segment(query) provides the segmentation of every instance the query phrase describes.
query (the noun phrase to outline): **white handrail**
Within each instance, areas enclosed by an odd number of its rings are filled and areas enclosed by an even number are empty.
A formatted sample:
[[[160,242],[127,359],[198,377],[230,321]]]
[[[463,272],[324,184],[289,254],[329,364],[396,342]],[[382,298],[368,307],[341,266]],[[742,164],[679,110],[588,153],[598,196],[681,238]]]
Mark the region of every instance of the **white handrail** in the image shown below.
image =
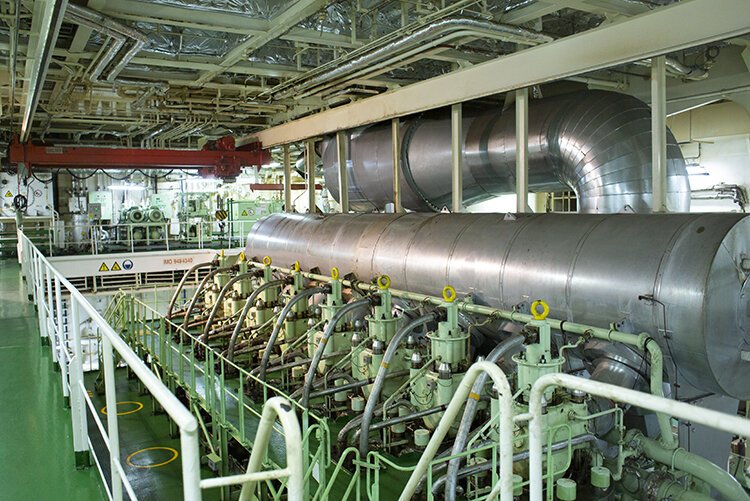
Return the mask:
[[[303,500],[304,486],[304,473],[302,457],[302,438],[300,429],[294,409],[286,399],[281,397],[273,397],[265,403],[245,475],[238,476],[238,482],[244,482],[240,495],[240,501],[255,501],[255,486],[258,480],[272,478],[277,473],[288,476],[287,487],[287,496],[289,500],[298,501]],[[282,470],[259,472],[265,457],[276,417],[278,417],[284,431],[286,454],[286,468]],[[261,478],[261,474],[265,474],[265,478]],[[254,476],[258,472],[258,479]]]
[[[529,412],[529,437],[530,501],[541,501],[543,489],[542,447],[543,443],[542,422],[542,399],[545,390],[552,386],[581,390],[589,394],[632,405],[685,420],[695,424],[700,424],[736,435],[750,438],[750,420],[685,403],[622,387],[560,373],[543,375],[533,385],[530,393]]]
[[[45,285],[51,296],[52,282],[56,281],[69,295],[69,300],[77,323],[79,309],[85,311],[101,334],[104,350],[105,374],[111,374],[105,385],[105,398],[109,404],[116,401],[113,377],[114,365],[111,349],[115,350],[159,403],[179,428],[182,453],[183,494],[185,501],[197,501],[201,500],[199,449],[196,419],[168,388],[164,385],[76,288],[50,264],[46,258],[20,230],[19,238],[22,243],[22,266],[31,268],[32,283],[27,284],[32,290],[35,302],[38,306],[40,332],[43,337],[51,337],[50,342],[54,350],[57,342],[57,332],[63,332],[60,324],[57,329],[49,329],[48,314],[45,304]],[[73,416],[74,444],[85,443],[86,429],[80,425],[85,422],[85,393],[81,396],[82,369],[70,370],[70,388],[72,399],[71,409]],[[117,412],[109,412],[115,419],[109,421],[110,429],[109,444],[112,461],[113,499],[120,501],[122,497],[122,489],[118,477],[120,454],[117,433]],[[78,325],[72,324],[69,332],[73,337],[73,361],[80,361],[82,357]],[[121,482],[127,482],[127,478],[121,478]],[[77,453],[85,450],[76,448]]]
[[[421,457],[400,496],[399,501],[407,501],[411,499],[422,477],[426,472],[442,442],[468,398],[474,383],[480,373],[486,372],[493,381],[498,392],[499,406],[499,431],[500,457],[499,461],[500,475],[500,494],[503,501],[512,499],[513,483],[512,477],[513,457],[512,437],[513,425],[512,392],[505,373],[495,364],[484,360],[471,365],[452,398]]]
[[[114,349],[177,425],[180,431],[183,485],[183,498],[187,501],[200,501],[202,489],[243,484],[242,492],[252,492],[257,481],[287,478],[287,499],[298,501],[303,499],[304,472],[302,454],[302,438],[299,424],[292,405],[284,397],[273,397],[265,403],[246,474],[200,480],[200,455],[197,420],[169,389],[144,363],[80,292],[55,268],[23,232],[19,230],[18,235],[21,248],[20,260],[30,294],[37,306],[40,337],[48,339],[56,356],[55,361],[62,365],[63,391],[70,391],[74,452],[86,452],[92,450],[87,428],[86,405],[94,410],[93,403],[87,395],[83,378],[81,334],[79,327],[80,311],[85,311],[101,335],[105,381],[105,398],[108,409],[116,408]],[[112,487],[107,493],[111,500],[119,501],[123,499],[122,485],[132,499],[137,499],[121,465],[117,412],[108,412],[106,430],[94,412],[95,420],[110,455]],[[286,468],[260,472],[276,417],[281,421],[286,445]],[[69,329],[66,337],[62,315],[62,289],[69,293]],[[98,469],[102,472],[98,458],[94,455]]]

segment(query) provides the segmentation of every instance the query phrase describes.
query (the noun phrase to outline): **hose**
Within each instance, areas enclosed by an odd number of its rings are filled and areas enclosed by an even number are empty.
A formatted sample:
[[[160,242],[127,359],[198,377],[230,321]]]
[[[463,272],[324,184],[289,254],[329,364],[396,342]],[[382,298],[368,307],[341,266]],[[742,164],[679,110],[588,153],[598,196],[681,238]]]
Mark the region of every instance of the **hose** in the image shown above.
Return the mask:
[[[572,447],[591,442],[595,442],[597,438],[594,434],[586,434],[575,437],[570,440],[564,440],[553,443],[551,449],[546,445],[543,445],[543,452],[555,452]],[[457,473],[457,478],[463,478],[493,469],[496,465],[491,461],[487,461],[481,463],[460,468]],[[437,495],[442,486],[447,483],[448,477],[448,473],[434,481],[432,487],[433,495]],[[527,460],[529,456],[529,450],[517,452],[513,456],[513,461],[515,462]]]
[[[394,417],[377,423],[371,426],[370,427],[369,431],[375,431],[397,424],[415,421],[424,417],[444,411],[448,406],[448,404],[443,404],[438,406],[418,411],[407,415]],[[364,436],[362,427],[361,429],[356,430],[354,438],[356,442],[358,435],[361,442],[361,437]]]
[[[310,289],[300,292],[290,299],[281,311],[267,344],[267,346],[262,358],[260,366],[259,379],[265,381],[267,367],[277,338],[280,332],[282,326],[293,306],[302,300],[316,294],[330,291],[330,285]]]
[[[369,436],[370,426],[375,409],[378,403],[390,364],[402,340],[416,328],[437,318],[439,314],[435,312],[432,312],[415,319],[399,329],[389,343],[379,368],[364,410],[359,445],[360,458],[366,458],[369,451]]]
[[[208,344],[208,334],[212,323],[225,295],[227,290],[235,283],[242,279],[257,275],[263,271],[258,270],[254,270],[252,271],[237,275],[229,280],[225,286],[221,290],[211,310],[204,329],[203,338],[203,343]]]
[[[345,315],[353,311],[362,306],[369,305],[370,299],[361,299],[345,305],[335,314],[328,323],[321,339],[318,344],[310,366],[306,375],[301,403],[302,407],[308,407],[311,389],[316,370],[325,349],[325,345],[332,335],[337,325]]]
[[[343,448],[348,443],[347,439],[348,435],[351,431],[359,426],[362,420],[363,416],[361,413],[360,415],[347,422],[345,426],[340,430],[337,436],[337,444]],[[402,399],[392,403],[389,409],[404,407],[406,408],[411,412],[415,412],[416,410],[413,404],[408,400]],[[377,415],[381,415],[384,411],[382,407],[376,410],[374,414]]]
[[[199,269],[205,267],[213,265],[213,261],[209,262],[200,263],[195,265],[185,272],[180,280],[174,293],[169,303],[166,313],[166,318],[171,320],[171,315],[175,304],[181,292],[188,277],[193,273]]]
[[[230,361],[233,361],[234,349],[235,344],[250,308],[259,295],[264,291],[272,287],[283,285],[284,280],[274,280],[265,283],[256,288],[253,292],[247,299],[236,324],[229,342],[228,351],[228,357]]]
[[[348,391],[353,389],[357,389],[370,384],[373,383],[373,378],[369,378],[352,382],[347,384],[330,388],[312,393],[311,394],[311,398],[315,398],[335,394],[344,391]],[[408,370],[393,372],[386,377],[386,379],[391,379],[409,375],[410,371]],[[340,374],[337,379],[341,378]]]
[[[478,399],[471,397],[475,395],[480,395],[486,383],[488,377],[488,373],[482,372],[477,378],[473,386],[470,396],[467,400],[460,424],[454,442],[451,455],[458,455],[465,449],[472,424],[477,413]],[[486,358],[488,362],[495,363],[506,355],[512,350],[521,346],[525,338],[519,334],[515,334],[496,345]],[[455,501],[456,494],[457,476],[461,463],[461,458],[457,457],[449,461],[445,487],[445,501]]]
[[[214,270],[209,273],[202,279],[197,288],[186,310],[182,324],[182,329],[187,329],[188,319],[194,308],[200,293],[205,286],[205,284],[217,274],[223,272],[229,271],[233,268],[229,267],[222,268],[218,268]]]

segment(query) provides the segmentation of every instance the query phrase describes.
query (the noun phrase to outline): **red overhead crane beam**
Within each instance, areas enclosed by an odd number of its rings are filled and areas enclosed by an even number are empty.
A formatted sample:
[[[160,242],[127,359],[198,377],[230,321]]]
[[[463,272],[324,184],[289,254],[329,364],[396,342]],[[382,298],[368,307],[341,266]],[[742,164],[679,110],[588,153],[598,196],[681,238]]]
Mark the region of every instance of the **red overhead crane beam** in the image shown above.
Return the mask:
[[[236,150],[233,137],[226,137],[207,145],[201,150],[179,150],[53,146],[35,145],[30,143],[22,144],[15,137],[9,145],[8,158],[11,165],[24,164],[30,173],[35,168],[56,169],[61,168],[76,169],[197,169],[202,177],[236,178],[240,173],[242,167],[259,166],[270,163],[271,159],[270,151],[262,149],[260,143],[246,144]]]

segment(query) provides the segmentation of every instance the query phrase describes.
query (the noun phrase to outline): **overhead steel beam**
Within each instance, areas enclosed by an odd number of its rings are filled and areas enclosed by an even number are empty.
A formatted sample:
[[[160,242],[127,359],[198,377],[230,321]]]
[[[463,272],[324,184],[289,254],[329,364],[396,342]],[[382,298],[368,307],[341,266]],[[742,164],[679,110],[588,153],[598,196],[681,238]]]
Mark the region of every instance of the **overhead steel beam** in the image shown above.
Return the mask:
[[[607,14],[611,13],[628,16],[639,14],[649,10],[648,4],[639,2],[628,2],[620,0],[540,0],[526,6],[512,10],[507,14],[502,17],[502,22],[513,24],[522,24],[561,10],[567,8],[571,8],[580,11],[601,14]]]
[[[30,135],[34,117],[36,111],[63,17],[67,4],[67,0],[37,0],[34,5],[31,30],[29,37],[29,46],[30,52],[27,56],[25,71],[25,98],[20,131],[20,142],[26,142]]]
[[[197,169],[203,175],[214,175],[218,177],[235,177],[240,173],[243,166],[259,166],[269,163],[271,158],[269,150],[261,150],[259,145],[236,150],[231,142],[217,141],[214,149],[194,150],[141,149],[121,148],[38,146],[30,143],[22,144],[13,139],[8,147],[8,160],[11,165],[25,164],[30,170],[37,168],[54,169],[65,168],[132,169],[140,168]]]
[[[719,10],[713,0],[688,0],[609,25],[528,49],[478,65],[407,86],[403,88],[319,113],[262,131],[255,135],[265,147],[303,140],[307,138],[450,105],[461,102],[569,77],[744,34],[750,32],[750,11],[747,7],[747,0],[724,0]]]
[[[327,5],[332,0],[298,0],[293,6],[287,9],[270,21],[269,30],[260,35],[253,36],[230,51],[219,64],[219,68],[205,72],[196,80],[195,85],[200,85],[211,80],[216,76],[227,70],[246,57],[248,53],[261,47],[285,33],[297,24]]]

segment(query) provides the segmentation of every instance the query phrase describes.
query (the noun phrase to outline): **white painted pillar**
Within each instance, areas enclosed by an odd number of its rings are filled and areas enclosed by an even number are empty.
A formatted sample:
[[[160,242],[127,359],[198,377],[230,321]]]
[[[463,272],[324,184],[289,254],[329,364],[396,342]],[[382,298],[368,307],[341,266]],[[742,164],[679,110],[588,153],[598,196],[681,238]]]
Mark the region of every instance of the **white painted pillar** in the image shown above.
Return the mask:
[[[666,71],[665,56],[652,57],[651,78],[651,102],[652,126],[652,212],[667,212],[666,194],[667,188],[666,122]]]
[[[308,201],[309,213],[314,213],[318,210],[316,208],[315,177],[315,154],[314,145],[315,143],[313,139],[308,139],[305,143],[305,160],[307,177]]]
[[[401,200],[400,178],[401,170],[401,142],[399,132],[399,119],[394,117],[391,121],[392,143],[392,163],[393,169],[392,173],[393,179],[393,196],[394,212],[397,213],[403,212]]]
[[[284,194],[284,202],[285,212],[289,213],[294,212],[291,190],[291,174],[290,147],[288,143],[283,146],[283,172]]]
[[[451,106],[451,140],[452,162],[452,212],[458,213],[462,211],[463,207],[463,195],[462,168],[463,150],[462,109],[462,104],[458,103]]]
[[[528,209],[528,89],[524,88],[516,91],[515,103],[516,121],[516,192],[517,198],[516,211],[519,213],[525,213]]]
[[[347,165],[348,154],[347,147],[347,137],[345,131],[338,131],[336,136],[338,171],[339,200],[342,213],[349,213],[349,208],[348,178]]]

